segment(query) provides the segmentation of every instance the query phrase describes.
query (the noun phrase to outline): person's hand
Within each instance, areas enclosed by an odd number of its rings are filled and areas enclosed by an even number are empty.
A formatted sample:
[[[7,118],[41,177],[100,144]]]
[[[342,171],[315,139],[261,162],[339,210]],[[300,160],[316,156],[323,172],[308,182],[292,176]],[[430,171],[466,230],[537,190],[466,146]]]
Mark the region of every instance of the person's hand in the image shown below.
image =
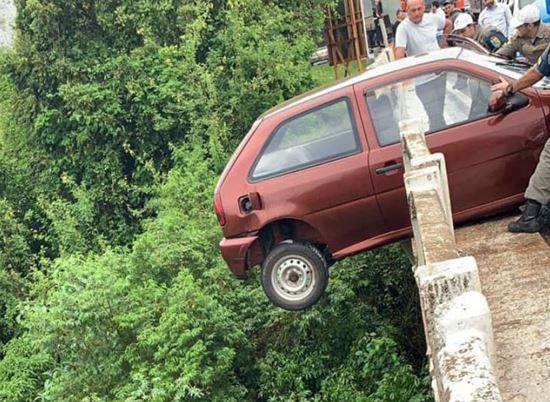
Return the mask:
[[[491,86],[491,91],[495,92],[496,91],[501,91],[505,92],[506,88],[507,87],[509,83],[506,81],[500,76],[499,77],[499,82],[496,83]]]
[[[491,93],[488,100],[488,108],[489,112],[497,112],[503,110],[506,106],[507,103],[506,98],[503,91],[501,90],[497,90],[492,92]]]

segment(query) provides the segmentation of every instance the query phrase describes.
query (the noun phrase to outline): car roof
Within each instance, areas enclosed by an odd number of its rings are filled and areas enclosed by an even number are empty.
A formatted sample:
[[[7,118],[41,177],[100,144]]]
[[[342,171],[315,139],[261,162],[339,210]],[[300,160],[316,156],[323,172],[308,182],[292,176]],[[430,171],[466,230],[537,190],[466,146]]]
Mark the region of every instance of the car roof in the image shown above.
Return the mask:
[[[460,54],[467,53],[475,54],[475,57],[480,58],[487,57],[459,47],[450,47],[435,51],[424,53],[411,57],[407,57],[369,69],[361,73],[345,79],[319,87],[310,91],[285,101],[263,113],[258,119],[268,118],[278,113],[315,98],[339,89],[347,87],[366,80],[371,79],[400,70],[424,64],[443,60],[456,59],[462,58]],[[466,60],[472,61],[471,55],[467,55]]]

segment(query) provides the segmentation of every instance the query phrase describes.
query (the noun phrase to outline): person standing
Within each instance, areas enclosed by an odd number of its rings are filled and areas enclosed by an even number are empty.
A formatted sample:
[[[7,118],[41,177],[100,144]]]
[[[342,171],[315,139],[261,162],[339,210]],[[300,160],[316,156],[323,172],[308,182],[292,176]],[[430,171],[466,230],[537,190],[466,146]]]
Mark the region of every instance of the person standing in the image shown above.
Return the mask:
[[[508,230],[515,233],[520,232],[534,233],[539,231],[548,225],[548,221],[550,196],[550,138],[546,143],[540,156],[539,161],[534,172],[531,177],[527,188],[524,195],[526,202],[520,218],[508,225]],[[502,91],[503,96],[508,97],[517,92],[533,85],[544,77],[550,77],[550,45],[544,51],[536,64],[527,71],[516,81],[509,83],[500,76],[500,81],[491,87],[491,91]]]
[[[466,13],[462,13],[455,20],[453,33],[462,36],[467,37],[475,41],[485,48],[490,52],[494,52],[503,46],[507,42],[507,38],[495,27],[488,25],[482,27],[475,23],[470,15]]]
[[[396,33],[396,59],[402,58],[406,56],[412,56],[421,53],[439,49],[440,48],[436,38],[437,30],[443,28],[445,21],[439,14],[425,14],[425,6],[423,0],[409,0],[407,3],[407,18],[402,21],[398,27]]]
[[[392,26],[392,31],[394,34],[395,35],[397,31],[397,29],[400,23],[406,18],[406,14],[403,10],[399,9],[396,12],[396,19]]]
[[[441,18],[446,19],[445,12],[441,9],[439,1],[435,0],[431,2],[431,10],[432,14],[437,14]],[[447,22],[445,22],[445,27],[437,30],[437,33],[438,43],[444,33],[445,28],[446,26],[447,28]]]
[[[375,43],[376,43],[380,46],[385,45],[380,25],[380,19],[383,19],[383,9],[381,0],[374,0],[373,9],[373,14],[375,25],[376,38]]]
[[[437,39],[437,30],[443,28],[446,20],[437,14],[425,14],[425,6],[423,0],[408,0],[407,5],[407,18],[401,22],[397,29],[395,45],[395,58],[398,59],[408,56],[413,56],[417,54],[440,49]],[[422,103],[429,120],[429,127],[430,131],[434,131],[446,126],[445,120],[443,114],[443,103],[446,79],[444,74],[431,74],[417,80],[415,89],[418,97]]]
[[[532,5],[528,5],[520,10],[517,20],[513,19],[513,27],[518,31],[509,41],[496,52],[496,55],[510,59],[514,59],[518,52],[532,65],[535,64],[546,48],[550,43],[550,24],[542,23],[540,19],[540,12],[537,6]]]
[[[495,0],[484,0],[485,7],[479,16],[478,21],[479,25],[482,26],[490,25],[495,27],[501,31],[505,37],[509,38],[513,35],[514,29],[511,22],[512,18],[509,7],[503,3],[495,3]]]
[[[456,19],[461,13],[461,11],[456,8],[454,2],[451,0],[445,0],[443,4],[443,8],[446,18],[450,20],[453,26]]]

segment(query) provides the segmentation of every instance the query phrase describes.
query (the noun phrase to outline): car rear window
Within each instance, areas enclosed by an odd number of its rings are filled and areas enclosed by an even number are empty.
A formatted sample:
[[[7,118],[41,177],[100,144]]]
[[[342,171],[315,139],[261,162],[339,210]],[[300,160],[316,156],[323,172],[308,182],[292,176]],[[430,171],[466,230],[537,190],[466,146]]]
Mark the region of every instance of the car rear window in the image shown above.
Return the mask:
[[[274,131],[263,148],[252,169],[250,180],[255,181],[301,169],[350,155],[360,151],[360,145],[357,133],[348,98],[342,98],[300,114],[281,123]]]

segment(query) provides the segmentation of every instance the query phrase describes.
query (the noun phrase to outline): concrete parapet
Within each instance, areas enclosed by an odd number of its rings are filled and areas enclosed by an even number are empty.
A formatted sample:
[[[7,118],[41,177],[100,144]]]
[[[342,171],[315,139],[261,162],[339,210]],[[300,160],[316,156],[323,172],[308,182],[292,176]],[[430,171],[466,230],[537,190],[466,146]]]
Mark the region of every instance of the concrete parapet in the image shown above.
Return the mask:
[[[441,396],[440,400],[446,402],[457,402],[502,401],[494,372],[494,347],[490,311],[485,297],[479,292],[473,291],[464,293],[437,307],[434,313],[434,323],[439,324],[434,327],[433,341],[437,346],[437,353],[434,357],[434,370]]]
[[[435,397],[438,402],[465,402],[502,401],[494,372],[495,355],[490,311],[486,299],[482,294],[477,265],[473,257],[460,257],[456,247],[445,161],[442,154],[431,154],[426,144],[420,121],[406,121],[401,124],[401,136],[405,171],[404,180],[409,204],[414,237],[416,265],[415,276],[419,290]]]
[[[381,50],[375,58],[373,62],[367,67],[367,69],[371,69],[388,63],[394,60],[393,50],[387,47]]]
[[[481,287],[476,263],[474,257],[463,257],[418,267],[415,274],[419,289],[426,333],[432,357],[431,368],[434,388],[437,392],[439,401],[469,401],[473,402],[486,401],[501,401],[493,368],[495,360],[491,315],[486,299],[480,292]]]
[[[405,174],[405,183],[413,230],[417,265],[422,265],[458,257],[452,223],[452,218],[446,211],[447,202],[444,197],[449,191],[442,189],[441,171],[434,167],[428,167]]]

